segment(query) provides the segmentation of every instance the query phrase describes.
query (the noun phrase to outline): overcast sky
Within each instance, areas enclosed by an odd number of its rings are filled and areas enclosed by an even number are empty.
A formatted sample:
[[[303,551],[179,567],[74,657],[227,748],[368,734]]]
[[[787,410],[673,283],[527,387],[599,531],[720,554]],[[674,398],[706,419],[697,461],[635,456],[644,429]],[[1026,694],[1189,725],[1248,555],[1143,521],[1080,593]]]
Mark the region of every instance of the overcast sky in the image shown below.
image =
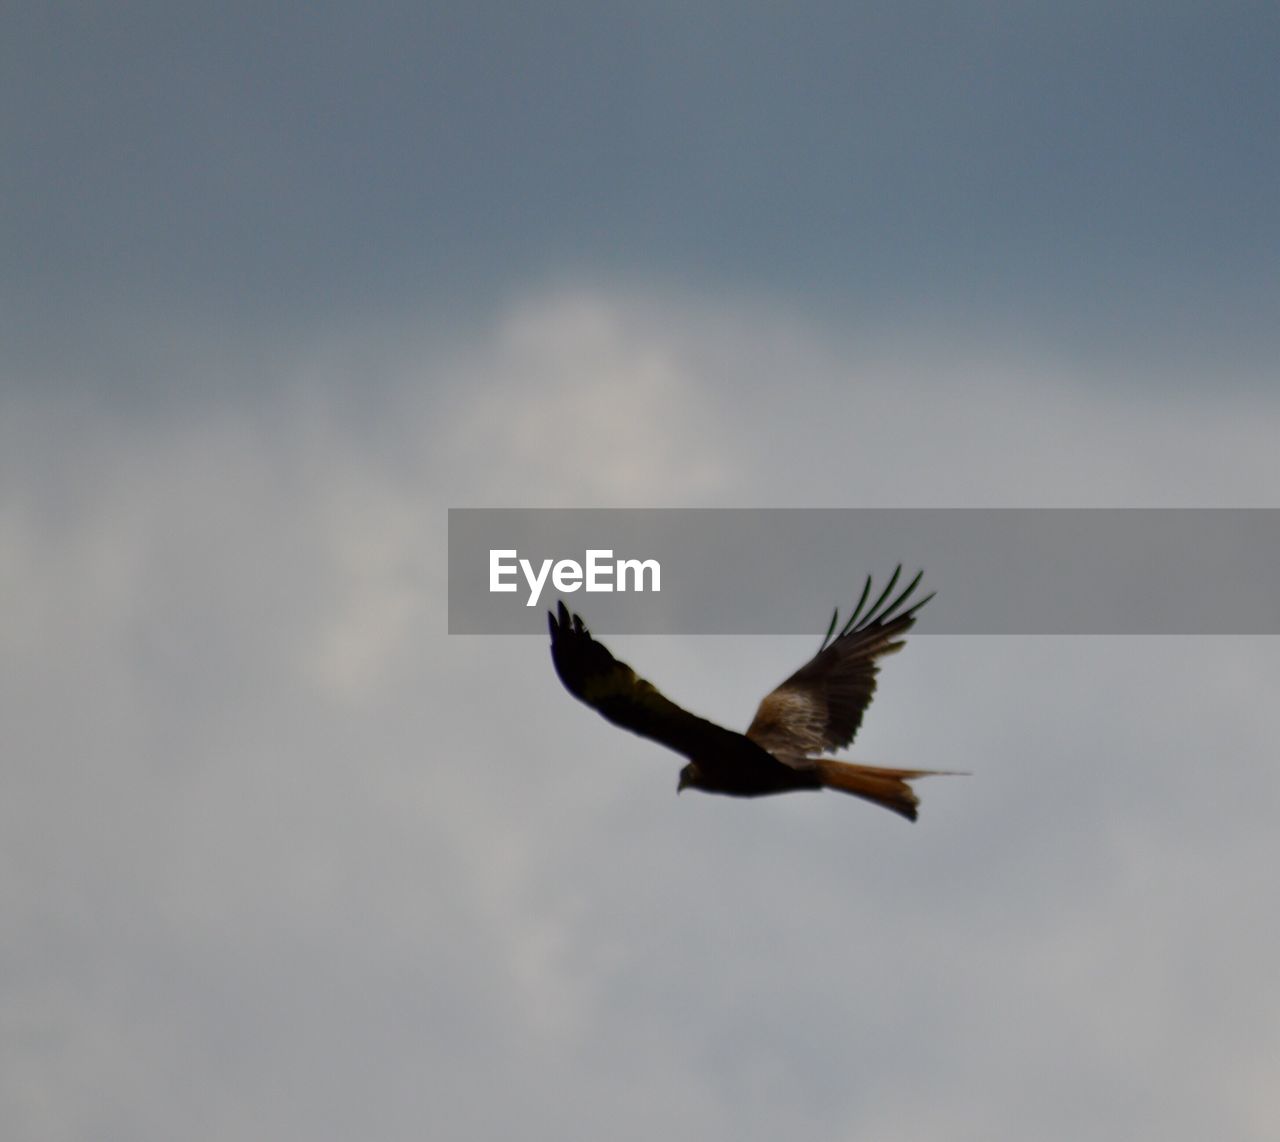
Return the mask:
[[[1280,917],[1275,905],[1279,648],[1274,638],[917,638],[891,662],[851,757],[974,773],[924,782],[917,825],[836,794],[743,802],[675,792],[678,757],[616,730],[564,693],[540,638],[446,636],[445,510],[452,506],[1279,506],[1280,14],[1269,4],[692,4],[677,5],[9,5],[0,45],[0,827],[0,1118],[6,1138],[38,1140],[564,1138],[1273,1139],[1280,1129]],[[612,648],[681,704],[741,728],[759,698],[810,654],[837,599],[813,598],[814,638],[616,638]],[[900,558],[886,550],[847,570],[850,591]]]

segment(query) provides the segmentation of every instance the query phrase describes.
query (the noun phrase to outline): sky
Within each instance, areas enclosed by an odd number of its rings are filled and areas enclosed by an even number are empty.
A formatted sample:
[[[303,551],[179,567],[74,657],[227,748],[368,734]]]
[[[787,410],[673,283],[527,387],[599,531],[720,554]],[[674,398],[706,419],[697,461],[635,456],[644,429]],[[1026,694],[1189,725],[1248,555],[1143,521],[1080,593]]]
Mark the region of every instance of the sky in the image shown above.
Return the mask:
[[[612,728],[559,687],[542,638],[447,636],[446,511],[451,507],[1280,507],[1278,14],[1270,4],[695,4],[509,4],[9,5],[0,60],[0,867],[0,1121],[15,1140],[646,1138],[1274,1138],[1280,1126],[1280,916],[1275,907],[1279,647],[1271,637],[917,637],[890,662],[851,758],[972,773],[924,782],[918,824],[832,794],[741,801],[674,792],[680,758]],[[734,727],[811,652],[837,599],[815,598],[813,638],[610,637],[608,645],[682,705]],[[851,592],[900,558],[887,550],[848,570]]]

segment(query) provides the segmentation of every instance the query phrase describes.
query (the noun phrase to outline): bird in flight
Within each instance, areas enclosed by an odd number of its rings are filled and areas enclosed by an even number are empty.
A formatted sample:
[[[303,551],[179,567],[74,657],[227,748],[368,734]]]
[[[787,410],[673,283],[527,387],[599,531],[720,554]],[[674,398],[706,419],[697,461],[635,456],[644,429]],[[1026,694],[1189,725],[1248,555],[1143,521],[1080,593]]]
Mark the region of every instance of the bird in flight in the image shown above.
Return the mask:
[[[919,610],[933,597],[932,593],[904,608],[922,578],[922,571],[895,597],[891,597],[903,570],[900,565],[874,603],[866,607],[873,583],[869,575],[852,615],[840,627],[838,608],[816,655],[763,699],[745,735],[722,727],[677,706],[594,639],[580,618],[559,602],[558,615],[549,613],[552,659],[561,681],[571,693],[613,723],[662,744],[690,759],[680,772],[678,790],[690,787],[714,793],[750,797],[807,789],[835,789],[870,801],[915,821],[919,801],[909,782],[948,771],[887,768],[844,762],[819,755],[851,744],[876,689],[879,659],[900,650]]]

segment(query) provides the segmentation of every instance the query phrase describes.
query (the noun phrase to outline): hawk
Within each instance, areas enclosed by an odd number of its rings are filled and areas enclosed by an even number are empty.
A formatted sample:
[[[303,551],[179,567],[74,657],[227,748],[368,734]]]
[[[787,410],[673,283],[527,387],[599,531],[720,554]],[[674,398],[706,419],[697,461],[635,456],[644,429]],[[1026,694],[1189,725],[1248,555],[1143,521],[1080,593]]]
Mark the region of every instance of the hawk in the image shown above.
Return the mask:
[[[838,608],[816,655],[762,700],[745,735],[720,726],[676,705],[593,638],[580,617],[559,603],[557,615],[549,612],[552,660],[558,675],[568,691],[615,724],[664,745],[689,759],[679,774],[678,792],[687,787],[733,796],[752,797],[805,789],[835,789],[870,801],[915,821],[919,801],[909,782],[948,771],[887,768],[843,762],[819,755],[851,744],[876,689],[879,659],[900,650],[919,610],[933,597],[932,593],[905,607],[924,574],[920,572],[896,597],[891,597],[902,572],[900,564],[881,593],[864,613],[873,583],[869,576],[850,618],[840,627]]]

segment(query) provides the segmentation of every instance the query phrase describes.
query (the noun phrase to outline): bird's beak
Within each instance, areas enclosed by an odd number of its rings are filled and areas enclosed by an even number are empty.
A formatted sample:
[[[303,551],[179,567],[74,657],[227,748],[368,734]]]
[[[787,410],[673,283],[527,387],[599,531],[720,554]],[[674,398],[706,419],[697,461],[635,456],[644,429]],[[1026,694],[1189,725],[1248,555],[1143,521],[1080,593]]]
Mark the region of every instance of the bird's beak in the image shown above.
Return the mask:
[[[682,774],[679,779],[677,789],[677,795],[686,787],[687,783],[686,779]]]

